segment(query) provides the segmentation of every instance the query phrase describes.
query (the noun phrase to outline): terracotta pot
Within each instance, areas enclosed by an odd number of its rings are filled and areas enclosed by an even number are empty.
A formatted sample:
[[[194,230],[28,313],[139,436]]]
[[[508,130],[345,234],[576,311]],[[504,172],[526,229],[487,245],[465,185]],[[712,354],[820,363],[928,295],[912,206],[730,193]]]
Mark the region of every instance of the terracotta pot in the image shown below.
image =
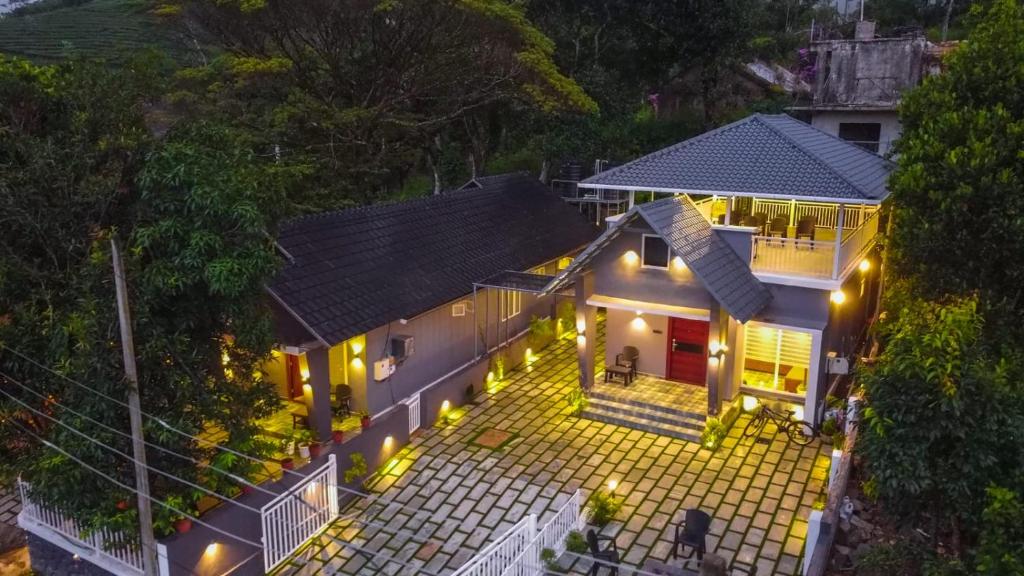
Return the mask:
[[[248,495],[252,493],[254,489],[253,488],[253,487],[247,484],[243,484],[240,488],[241,488],[241,493],[244,495]]]
[[[292,470],[294,467],[294,462],[292,458],[285,458],[280,461],[281,467],[286,470]]]
[[[310,458],[318,458],[321,453],[321,445],[315,442],[310,444],[309,448]]]
[[[370,428],[371,420],[370,416],[363,416],[361,419],[361,427],[364,429]]]
[[[190,531],[192,527],[192,520],[189,518],[182,518],[175,521],[174,524],[175,529],[178,533],[182,534],[186,533]]]
[[[332,433],[332,438],[333,442],[337,444],[341,444],[344,438],[344,430],[334,430]]]
[[[123,500],[118,502],[117,501],[116,508],[119,510],[123,511],[128,509],[129,505],[127,501]]]

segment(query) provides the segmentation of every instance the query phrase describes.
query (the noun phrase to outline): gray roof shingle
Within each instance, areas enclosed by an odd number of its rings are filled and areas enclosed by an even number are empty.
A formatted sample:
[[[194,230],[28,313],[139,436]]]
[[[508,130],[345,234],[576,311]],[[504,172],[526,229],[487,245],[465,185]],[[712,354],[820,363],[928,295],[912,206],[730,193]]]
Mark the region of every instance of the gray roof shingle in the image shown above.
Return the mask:
[[[582,247],[601,233],[535,178],[520,175],[487,182],[480,188],[447,193],[399,203],[390,203],[303,217],[284,224],[277,243],[293,258],[269,285],[268,290],[306,324],[316,338],[333,344],[401,318],[410,318],[470,293],[473,283],[505,270],[527,270]]]
[[[641,217],[665,240],[674,254],[680,256],[690,269],[701,281],[710,294],[736,319],[745,323],[766,306],[772,298],[771,292],[754,276],[749,267],[730,246],[715,234],[711,226],[687,196],[675,196],[634,207],[578,255],[570,266],[564,270],[546,287],[545,292],[550,293],[562,288],[633,221]]]
[[[879,202],[888,196],[886,181],[894,166],[891,162],[860,147],[825,133],[789,116],[755,114],[744,119],[674,145],[584,180],[580,186],[589,188],[616,187],[628,189],[697,192],[849,202]]]

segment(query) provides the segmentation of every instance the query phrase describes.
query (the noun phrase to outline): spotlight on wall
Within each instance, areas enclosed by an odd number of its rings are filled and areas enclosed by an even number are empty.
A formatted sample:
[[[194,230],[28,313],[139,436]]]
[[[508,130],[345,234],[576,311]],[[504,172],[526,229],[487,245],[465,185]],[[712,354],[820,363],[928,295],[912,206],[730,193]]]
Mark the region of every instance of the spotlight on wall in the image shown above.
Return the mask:
[[[865,273],[869,271],[871,267],[871,261],[866,258],[861,260],[858,267],[861,272]]]
[[[629,250],[624,253],[623,257],[626,263],[630,265],[635,265],[639,261],[639,257],[637,253],[633,250]]]
[[[686,269],[686,264],[682,258],[678,256],[675,256],[672,261],[673,267],[678,270]]]
[[[384,448],[390,450],[393,445],[394,441],[393,436],[389,435],[384,438],[383,444]]]
[[[743,396],[743,402],[742,407],[745,412],[751,412],[755,410],[758,405],[758,401],[756,397],[750,396]]]
[[[846,301],[846,297],[845,293],[841,290],[836,290],[831,292],[830,297],[831,302],[837,305],[841,305]]]
[[[205,549],[204,554],[208,556],[216,555],[218,548],[218,542],[212,542],[207,545]]]
[[[441,406],[441,409],[442,413],[447,413],[450,409],[450,404],[449,400],[444,400]]]

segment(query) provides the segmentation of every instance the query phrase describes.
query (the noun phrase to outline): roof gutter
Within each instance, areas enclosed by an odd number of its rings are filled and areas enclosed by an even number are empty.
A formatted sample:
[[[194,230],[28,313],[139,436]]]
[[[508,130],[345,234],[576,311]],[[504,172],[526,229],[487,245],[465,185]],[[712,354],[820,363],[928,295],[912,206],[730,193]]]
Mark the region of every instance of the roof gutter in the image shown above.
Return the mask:
[[[753,193],[726,191],[700,190],[643,186],[621,185],[610,185],[581,182],[576,185],[584,189],[597,189],[663,193],[680,194],[692,194],[714,196],[714,195],[726,197],[730,196],[787,200],[807,201],[840,204],[879,205],[888,197],[880,199],[858,199],[785,195],[762,193]]]

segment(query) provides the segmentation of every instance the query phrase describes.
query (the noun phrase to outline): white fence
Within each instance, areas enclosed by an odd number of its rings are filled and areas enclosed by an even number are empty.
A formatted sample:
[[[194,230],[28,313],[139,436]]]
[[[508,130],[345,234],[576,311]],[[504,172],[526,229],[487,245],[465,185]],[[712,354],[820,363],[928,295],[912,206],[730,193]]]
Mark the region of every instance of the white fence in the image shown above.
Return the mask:
[[[143,559],[141,550],[137,544],[124,534],[103,530],[85,535],[80,524],[54,507],[41,504],[31,497],[31,485],[18,479],[18,483],[22,504],[22,510],[19,516],[19,525],[58,546],[67,549],[69,544],[78,549],[71,551],[103,568],[118,574],[143,575]],[[51,538],[37,530],[41,526],[59,535]],[[60,542],[61,537],[71,542]]]
[[[421,428],[421,415],[420,394],[418,393],[406,399],[406,402],[409,413],[409,430],[410,434]]]
[[[838,204],[813,203],[779,200],[763,200],[755,198],[752,203],[752,214],[766,213],[768,221],[777,216],[785,216],[790,219],[790,225],[795,225],[804,216],[813,215],[816,219],[816,227],[834,229],[838,226]],[[852,229],[861,225],[875,208],[857,205],[844,205],[844,228]]]
[[[261,509],[265,569],[268,573],[289,557],[303,544],[335,519],[339,512],[336,457],[331,453],[327,463],[309,475],[305,479],[277,497]]]
[[[455,571],[451,576],[537,576],[544,573],[544,565],[540,555],[543,549],[550,548],[558,555],[565,551],[565,540],[571,530],[582,530],[584,523],[581,507],[581,494],[578,489],[557,512],[551,520],[538,530],[536,515],[530,515],[524,518],[504,534],[482,550],[470,561]]]

